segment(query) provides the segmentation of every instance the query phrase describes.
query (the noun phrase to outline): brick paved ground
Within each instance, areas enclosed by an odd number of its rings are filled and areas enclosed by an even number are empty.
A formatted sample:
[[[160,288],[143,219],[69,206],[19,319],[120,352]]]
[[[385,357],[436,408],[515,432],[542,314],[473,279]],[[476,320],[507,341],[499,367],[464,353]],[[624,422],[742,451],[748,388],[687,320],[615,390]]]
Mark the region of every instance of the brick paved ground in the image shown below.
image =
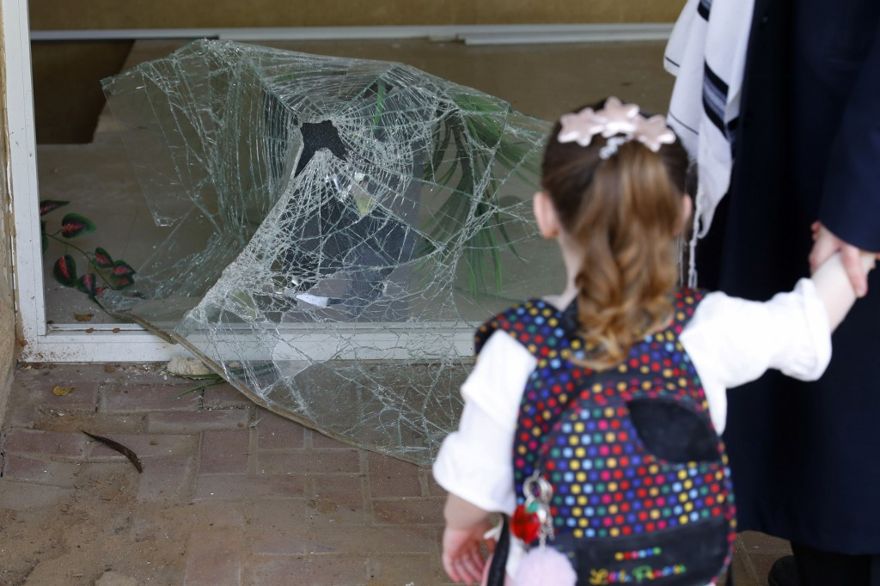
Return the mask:
[[[227,385],[182,395],[194,382],[165,375],[160,370],[141,366],[58,366],[19,369],[0,441],[0,584],[143,584],[230,585],[321,584],[444,584],[438,561],[442,497],[427,470],[346,446],[254,406]],[[737,543],[737,585],[763,586],[770,563],[787,550],[782,542],[750,533]],[[134,450],[144,463],[141,475],[122,456],[79,433],[80,429],[111,437]],[[74,389],[64,397],[53,394],[55,385]]]

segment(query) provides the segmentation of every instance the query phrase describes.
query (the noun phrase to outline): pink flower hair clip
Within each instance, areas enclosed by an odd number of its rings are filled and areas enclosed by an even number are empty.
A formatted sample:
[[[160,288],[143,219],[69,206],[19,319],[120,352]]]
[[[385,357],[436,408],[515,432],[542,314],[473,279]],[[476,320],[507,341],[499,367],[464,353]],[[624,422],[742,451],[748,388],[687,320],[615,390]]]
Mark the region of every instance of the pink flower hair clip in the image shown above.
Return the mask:
[[[663,116],[657,115],[647,119],[639,113],[639,107],[634,104],[625,104],[615,97],[608,97],[602,110],[595,111],[591,108],[586,108],[576,113],[565,114],[560,118],[561,128],[557,138],[562,143],[574,142],[583,147],[590,146],[594,136],[601,134],[607,141],[599,153],[601,159],[607,159],[614,155],[621,145],[631,140],[637,140],[654,152],[658,152],[663,144],[672,144],[675,140],[675,134],[668,127]]]
[[[674,132],[668,127],[664,116],[660,115],[656,115],[646,119],[640,115],[636,123],[635,139],[654,152],[658,152],[662,144],[671,144],[675,142],[676,136]]]

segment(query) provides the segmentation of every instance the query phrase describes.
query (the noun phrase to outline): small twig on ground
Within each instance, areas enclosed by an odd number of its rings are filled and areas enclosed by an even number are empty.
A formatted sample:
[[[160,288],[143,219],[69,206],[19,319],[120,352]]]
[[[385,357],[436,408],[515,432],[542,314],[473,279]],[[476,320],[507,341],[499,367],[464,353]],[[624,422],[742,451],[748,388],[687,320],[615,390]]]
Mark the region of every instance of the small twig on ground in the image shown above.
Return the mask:
[[[105,437],[92,434],[81,429],[81,432],[93,439],[126,456],[139,473],[142,473],[143,469],[142,465],[137,455],[129,448],[111,439]]]

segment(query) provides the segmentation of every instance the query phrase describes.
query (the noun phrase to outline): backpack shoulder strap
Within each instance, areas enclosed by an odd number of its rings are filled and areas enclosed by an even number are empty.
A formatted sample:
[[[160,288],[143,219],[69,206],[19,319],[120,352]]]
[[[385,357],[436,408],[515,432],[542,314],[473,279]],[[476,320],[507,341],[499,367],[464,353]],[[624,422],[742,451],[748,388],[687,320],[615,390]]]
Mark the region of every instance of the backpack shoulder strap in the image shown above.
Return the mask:
[[[548,355],[556,344],[556,339],[563,336],[564,332],[560,326],[561,316],[559,310],[547,302],[540,299],[532,299],[509,308],[498,314],[479,327],[475,335],[475,354],[478,355],[492,334],[499,330],[507,333],[515,340],[524,346],[530,353],[539,358]]]
[[[702,301],[708,292],[702,289],[682,288],[676,291],[674,298],[674,312],[672,328],[676,335],[680,335],[690,321],[693,317],[698,306]]]

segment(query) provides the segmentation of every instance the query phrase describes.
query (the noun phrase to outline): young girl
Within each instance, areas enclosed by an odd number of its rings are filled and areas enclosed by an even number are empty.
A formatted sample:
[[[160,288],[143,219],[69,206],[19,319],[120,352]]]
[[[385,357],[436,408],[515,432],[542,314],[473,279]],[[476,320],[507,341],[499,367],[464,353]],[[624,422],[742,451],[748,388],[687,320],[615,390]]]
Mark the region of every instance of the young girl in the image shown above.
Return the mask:
[[[820,378],[831,357],[830,335],[857,298],[836,256],[789,292],[762,303],[728,297],[723,294],[677,289],[676,242],[691,215],[691,200],[686,194],[688,156],[661,116],[643,117],[636,106],[610,98],[595,106],[564,115],[551,133],[543,161],[542,191],[534,195],[534,212],[542,237],[556,239],[569,277],[561,295],[527,301],[488,321],[477,334],[478,362],[461,389],[465,402],[458,431],[446,437],[433,468],[436,481],[448,491],[442,562],[454,582],[477,583],[490,571],[482,552],[498,545],[489,581],[499,585],[499,565],[508,585],[641,583],[698,586],[713,582],[729,562],[735,515],[723,446],[718,438],[726,423],[726,390],[758,378],[771,367],[804,381]],[[510,520],[492,537],[490,514],[501,513]],[[874,264],[866,254],[865,272]]]

